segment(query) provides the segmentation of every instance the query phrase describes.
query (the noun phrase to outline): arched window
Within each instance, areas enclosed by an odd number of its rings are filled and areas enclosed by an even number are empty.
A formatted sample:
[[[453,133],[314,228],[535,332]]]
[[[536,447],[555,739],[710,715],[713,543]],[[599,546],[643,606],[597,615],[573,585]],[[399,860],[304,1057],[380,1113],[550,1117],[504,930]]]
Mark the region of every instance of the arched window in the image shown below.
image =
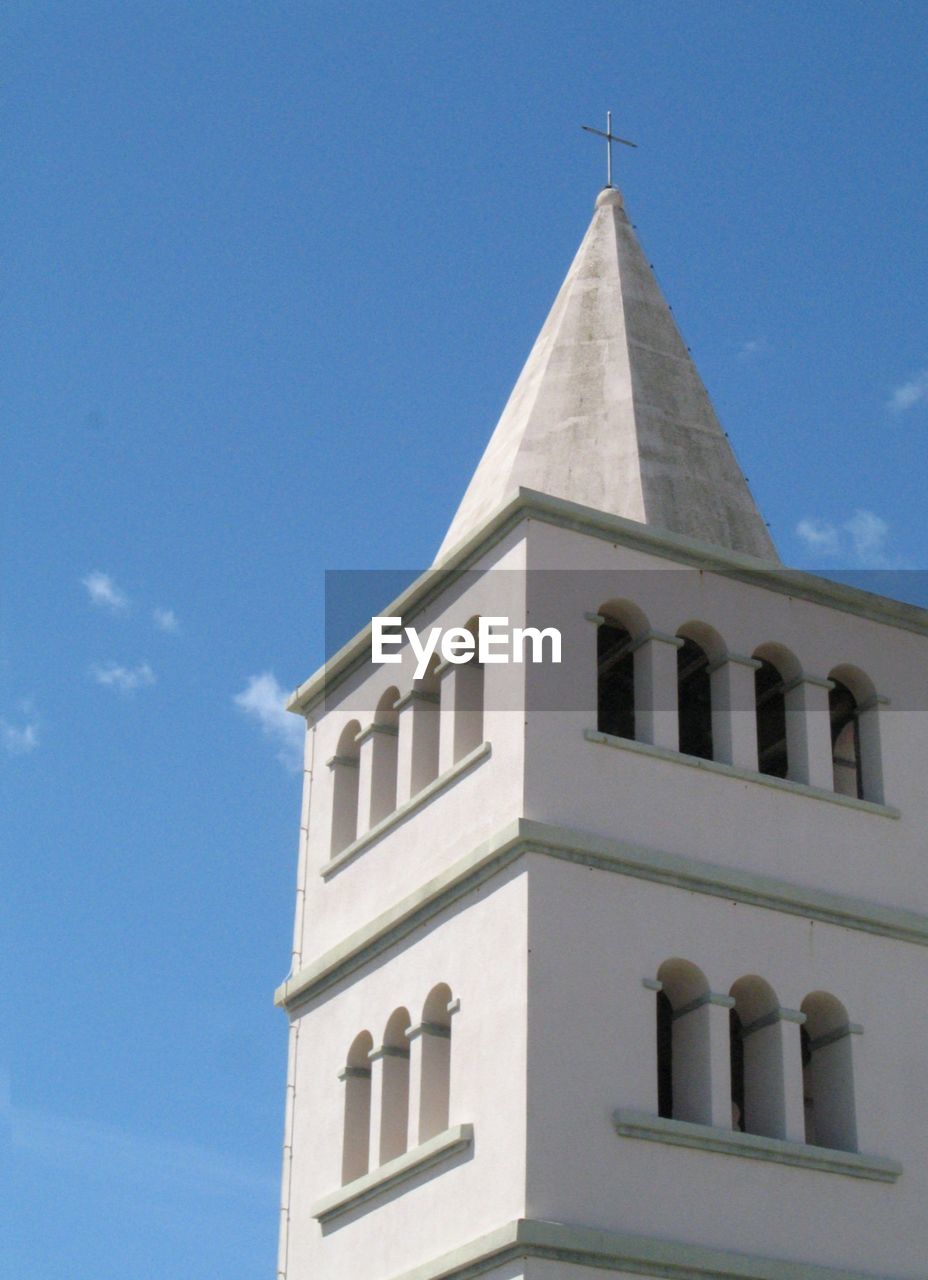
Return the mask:
[[[756,707],[759,771],[769,776],[788,778],[790,765],[789,738],[785,689],[787,683],[799,675],[800,669],[797,660],[779,644],[768,644],[757,649],[753,656],[762,663],[755,673],[755,703]]]
[[[657,976],[662,985],[657,1004],[658,1030],[657,1076],[660,1114],[695,1123],[711,1123],[711,1092],[708,985],[704,974],[694,965],[682,959],[672,959],[662,963]]]
[[[484,726],[484,667],[477,659],[476,648],[479,620],[475,616],[466,625],[466,629],[474,636],[475,644],[474,652],[468,661],[456,666],[454,721],[454,760],[459,761],[483,743]]]
[[[679,749],[683,753],[707,759],[713,759],[711,680],[709,670],[709,658],[703,647],[692,638],[684,637],[684,643],[677,651],[677,683],[679,726]]]
[[[433,988],[425,1002],[419,1032],[421,1039],[421,1076],[418,1124],[418,1137],[420,1143],[445,1130],[449,1122],[451,1050],[451,1017],[449,1011],[452,995],[449,987],[443,983]]]
[[[883,801],[883,785],[879,717],[879,699],[872,681],[860,669],[847,665],[837,666],[829,675],[835,686],[829,693],[834,767],[834,786],[836,792],[878,802]]]
[[[848,687],[836,679],[829,693],[829,705],[834,776],[834,788],[837,793],[862,798],[863,794],[860,761],[860,746],[857,701]]]
[[[371,1101],[371,1073],[369,1055],[373,1047],[373,1039],[365,1030],[357,1036],[349,1049],[345,1067],[340,1074],[344,1084],[344,1112],[342,1162],[342,1182],[347,1183],[367,1173],[369,1166],[370,1119]]]
[[[779,1003],[775,992],[764,980],[756,976],[746,976],[735,982],[730,993],[736,1004],[730,1011],[731,1048],[732,1114],[733,1127],[748,1133],[772,1137],[785,1137],[784,1085],[782,1063],[782,1024],[779,1017]]]
[[[421,681],[416,682],[415,693],[418,700],[413,723],[411,794],[415,795],[439,775],[440,687],[436,669],[439,664],[439,656],[433,655],[425,675]]]
[[[818,991],[807,996],[800,1007],[807,1020],[802,1029],[804,1093],[807,1143],[840,1150],[857,1151],[857,1142],[852,1051],[852,1028],[844,1005],[829,993]]]
[[[398,732],[397,728],[398,714],[394,706],[399,696],[396,687],[390,687],[383,694],[376,707],[372,728],[371,753],[371,778],[369,823],[372,827],[395,810],[397,794]]]
[[[597,616],[602,619],[597,628],[597,727],[599,732],[634,740],[637,734],[635,656],[637,643],[648,634],[649,625],[642,612],[628,601],[612,600],[599,606]]]
[[[346,725],[339,738],[335,756],[329,762],[333,775],[331,854],[335,855],[353,842],[357,838],[358,822],[359,767],[359,748],[357,739],[361,726],[356,719]]]
[[[383,1044],[377,1055],[382,1057],[380,1136],[379,1160],[381,1164],[404,1153],[407,1148],[409,1105],[409,1051],[407,1033],[410,1026],[410,1015],[404,1007],[394,1011],[385,1028]]]

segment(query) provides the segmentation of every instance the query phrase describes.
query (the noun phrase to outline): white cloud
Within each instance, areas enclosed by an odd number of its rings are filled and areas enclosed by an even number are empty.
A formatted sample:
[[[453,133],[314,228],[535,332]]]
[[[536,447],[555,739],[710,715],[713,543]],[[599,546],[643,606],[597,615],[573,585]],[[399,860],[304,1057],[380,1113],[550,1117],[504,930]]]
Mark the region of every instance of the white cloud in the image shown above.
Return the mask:
[[[158,628],[163,631],[169,633],[177,633],[180,629],[179,619],[173,609],[155,608],[152,613],[153,620]]]
[[[893,389],[888,402],[888,407],[895,412],[903,412],[911,408],[920,402],[928,399],[928,368],[917,373],[907,382]]]
[[[884,567],[886,563],[886,545],[890,528],[883,519],[871,512],[864,510],[858,510],[851,519],[846,522],[843,527],[850,537],[855,554],[862,564],[874,567]]]
[[[21,725],[13,724],[4,718],[0,718],[0,739],[5,753],[11,756],[30,754],[39,744],[38,722],[33,719]]]
[[[91,668],[91,676],[101,685],[111,688],[124,695],[154,684],[156,677],[148,662],[143,662],[134,668],[130,668],[111,662],[103,665],[96,665]]]
[[[799,523],[796,530],[797,534],[805,543],[809,550],[830,559],[840,554],[840,536],[836,527],[828,522],[820,519],[812,518],[804,518]]]
[[[96,605],[118,613],[128,609],[129,601],[125,593],[118,587],[110,576],[100,571],[94,571],[86,576],[81,580],[87,591],[91,602]]]
[[[263,733],[280,747],[277,758],[291,771],[298,771],[302,766],[305,725],[303,719],[286,711],[284,705],[287,694],[270,671],[250,677],[244,689],[234,696],[235,705],[246,715],[261,727]]]
[[[906,567],[899,557],[890,554],[888,548],[890,529],[886,521],[871,511],[859,509],[849,519],[838,525],[822,519],[806,517],[797,524],[796,532],[811,553],[828,560],[843,560],[849,565],[877,569]]]
[[[766,353],[771,349],[766,338],[760,337],[753,339],[744,341],[739,349],[738,354],[739,358],[743,360],[750,360]]]

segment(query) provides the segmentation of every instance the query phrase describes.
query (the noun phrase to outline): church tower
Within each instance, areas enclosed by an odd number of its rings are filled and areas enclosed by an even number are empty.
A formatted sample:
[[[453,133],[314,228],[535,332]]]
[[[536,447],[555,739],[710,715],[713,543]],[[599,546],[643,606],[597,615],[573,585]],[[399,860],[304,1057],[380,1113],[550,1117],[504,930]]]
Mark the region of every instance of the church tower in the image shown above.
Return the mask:
[[[372,661],[372,627],[357,635],[293,695],[289,708],[307,721],[293,968],[275,996],[290,1022],[279,1280],[578,1280],[651,1276],[737,1280],[915,1280],[928,1274],[927,1023],[919,1014],[928,980],[927,611],[784,568],[615,189],[608,186],[431,568],[381,611],[417,631],[553,629],[522,662],[434,659],[420,670],[409,641],[392,664]]]

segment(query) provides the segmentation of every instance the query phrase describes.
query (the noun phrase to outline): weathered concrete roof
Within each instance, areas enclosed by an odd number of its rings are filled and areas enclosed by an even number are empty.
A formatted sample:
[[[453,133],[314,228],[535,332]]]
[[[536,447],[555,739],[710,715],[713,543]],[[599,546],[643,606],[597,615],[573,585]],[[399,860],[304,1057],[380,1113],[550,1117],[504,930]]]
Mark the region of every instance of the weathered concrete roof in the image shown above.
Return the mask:
[[[439,561],[523,487],[779,564],[777,553],[703,385],[626,214],[620,192],[609,187],[600,194],[590,226],[471,481],[437,556]]]

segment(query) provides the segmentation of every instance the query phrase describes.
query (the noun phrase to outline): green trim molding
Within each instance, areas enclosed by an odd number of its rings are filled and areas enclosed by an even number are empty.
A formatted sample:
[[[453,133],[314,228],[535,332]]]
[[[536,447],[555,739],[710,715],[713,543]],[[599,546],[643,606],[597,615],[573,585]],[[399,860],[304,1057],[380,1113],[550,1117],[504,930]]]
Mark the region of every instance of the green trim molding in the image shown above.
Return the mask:
[[[519,488],[508,502],[485,521],[473,535],[453,548],[437,567],[423,572],[384,612],[408,625],[417,615],[517,527],[531,519],[578,532],[709,572],[714,572],[791,597],[797,598],[922,635],[928,635],[928,610],[900,602],[801,571],[771,565],[755,557],[731,551],[525,488]],[[308,717],[349,675],[370,660],[371,625],[366,626],[292,694],[287,709]]]
[[[328,880],[389,831],[404,821],[439,793],[447,788],[459,778],[491,755],[492,748],[490,742],[484,742],[428,784],[402,805],[393,811],[323,865],[319,873],[324,879]]]
[[[668,761],[788,793],[810,797],[884,817],[898,819],[901,815],[898,809],[884,804],[857,798],[789,779],[783,779],[719,761],[694,756],[665,747],[612,735],[596,730],[586,729],[584,733],[585,741]]]
[[[286,979],[275,993],[275,1002],[291,1012],[408,937],[414,931],[490,879],[507,870],[527,854],[540,855],[760,907],[923,946],[928,945],[928,917],[903,908],[887,906],[761,874],[522,818],[513,822],[360,929]]]
[[[876,1280],[872,1273],[726,1251],[686,1242],[546,1221],[519,1219],[508,1223],[437,1258],[393,1276],[390,1280],[471,1280],[507,1264],[532,1259],[546,1260],[609,1271],[675,1280]],[[894,1280],[882,1272],[879,1280]]]
[[[684,1147],[839,1174],[855,1178],[894,1183],[902,1173],[902,1165],[891,1159],[832,1149],[646,1114],[626,1109],[616,1109],[613,1113],[614,1128],[620,1136]]]
[[[363,1206],[402,1183],[469,1149],[473,1143],[473,1126],[468,1123],[453,1126],[423,1143],[317,1200],[310,1208],[310,1213],[324,1228],[338,1218]]]

